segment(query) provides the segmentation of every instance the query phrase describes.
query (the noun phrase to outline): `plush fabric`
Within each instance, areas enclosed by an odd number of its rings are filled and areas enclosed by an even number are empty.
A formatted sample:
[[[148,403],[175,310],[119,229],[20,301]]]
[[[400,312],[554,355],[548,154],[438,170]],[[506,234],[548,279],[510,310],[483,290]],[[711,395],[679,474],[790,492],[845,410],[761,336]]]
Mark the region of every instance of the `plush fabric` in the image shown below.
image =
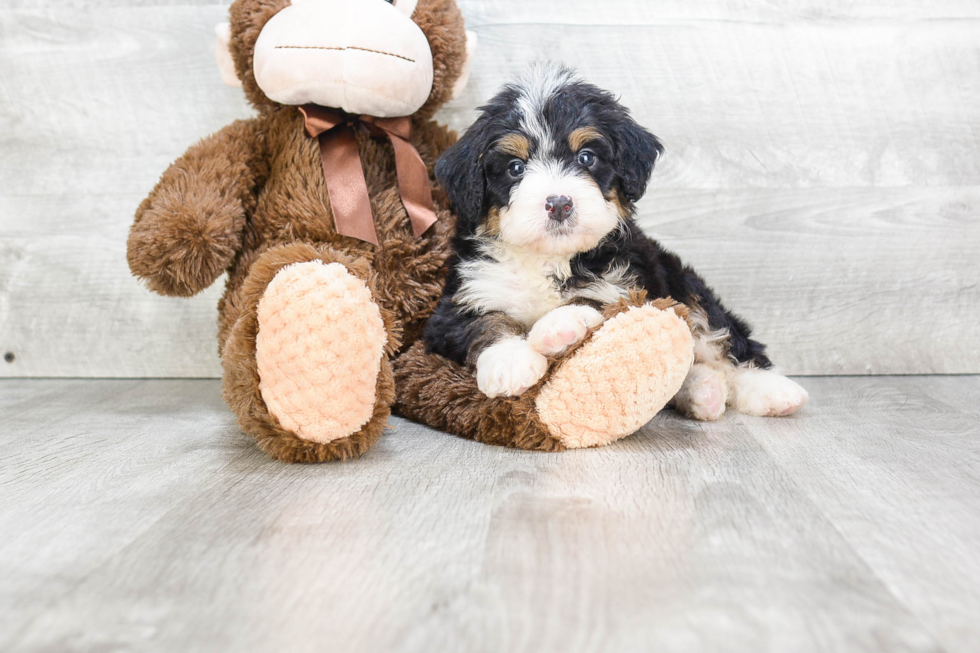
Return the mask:
[[[388,358],[400,345],[400,328],[392,312],[378,304],[387,335],[385,351],[386,357],[382,358],[375,388],[376,400],[371,419],[358,430],[345,437],[324,443],[311,441],[284,427],[269,409],[261,395],[260,386],[261,382],[256,357],[256,343],[259,326],[258,306],[268,286],[282,269],[294,264],[315,261],[323,264],[340,263],[350,273],[363,280],[373,296],[377,296],[377,276],[367,261],[349,256],[327,247],[316,247],[307,243],[291,243],[270,248],[253,259],[247,275],[235,289],[234,294],[226,294],[219,315],[221,320],[219,333],[223,371],[223,396],[236,415],[243,431],[254,438],[259,447],[272,457],[289,462],[319,462],[356,457],[368,450],[382,434],[390,414],[390,404],[394,397],[393,377]]]
[[[438,222],[416,239],[400,198],[391,144],[359,132],[357,140],[380,247],[338,235],[334,226],[316,139],[306,137],[299,109],[269,100],[255,81],[251,53],[265,23],[290,3],[285,0],[236,0],[230,10],[230,29],[218,29],[219,53],[228,52],[244,91],[260,113],[253,119],[235,122],[194,145],[170,167],[137,211],[129,236],[127,256],[132,271],[151,289],[164,295],[189,296],[201,291],[227,272],[226,291],[219,305],[219,345],[224,373],[224,396],[243,428],[268,454],[286,461],[316,462],[359,456],[377,440],[387,423],[394,389],[389,359],[418,337],[441,292],[454,224],[445,195],[432,180],[431,172],[438,155],[456,140],[456,135],[428,118],[449,97],[464,66],[466,39],[461,15],[453,0],[422,0],[414,12],[412,30],[421,30],[432,52],[432,82],[421,110],[412,116],[412,142],[428,169]]]
[[[694,341],[688,325],[673,307],[661,308],[649,304],[624,310],[607,321],[594,337],[556,371],[534,403],[540,418],[567,449],[603,445],[631,434],[651,419],[676,394],[693,362]]]
[[[358,430],[371,419],[376,401],[375,387],[386,339],[384,324],[368,286],[339,263],[324,264],[313,261],[289,265],[281,269],[266,288],[259,303],[256,357],[260,392],[270,412],[283,427],[305,440],[326,443],[345,437]]]
[[[646,303],[644,293],[636,293],[629,299],[606,308],[607,322],[578,344],[551,360],[550,370],[543,380],[520,396],[490,398],[479,392],[472,370],[428,352],[420,341],[394,362],[397,413],[445,431],[483,443],[543,451],[554,451],[606,444],[634,432],[663,408],[680,386],[693,358],[693,340],[687,320],[687,308],[667,299]]]
[[[267,97],[276,102],[291,105],[315,104],[338,108],[350,113],[384,117],[409,116],[425,103],[431,91],[433,79],[432,55],[425,35],[408,17],[387,3],[356,0],[317,0],[293,5],[280,11],[266,25],[256,42],[253,57],[253,73],[257,83]]]
[[[463,18],[454,0],[420,0],[411,18],[426,36],[432,55],[432,86],[427,100],[414,114],[418,119],[429,120],[440,107],[452,97],[456,80],[461,77],[466,61],[466,40]],[[279,105],[264,94],[255,80],[253,56],[256,42],[263,27],[278,12],[291,4],[289,0],[237,0],[230,8],[230,33],[229,49],[235,65],[236,74],[250,102],[262,111]]]

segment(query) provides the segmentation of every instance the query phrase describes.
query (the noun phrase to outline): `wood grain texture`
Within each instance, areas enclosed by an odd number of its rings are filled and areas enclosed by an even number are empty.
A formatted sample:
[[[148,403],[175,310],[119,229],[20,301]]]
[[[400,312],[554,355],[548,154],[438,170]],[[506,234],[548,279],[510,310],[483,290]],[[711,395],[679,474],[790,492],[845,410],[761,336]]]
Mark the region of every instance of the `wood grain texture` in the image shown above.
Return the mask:
[[[926,380],[914,377],[886,377],[873,379],[811,379],[806,382],[817,389],[824,405],[799,422],[788,436],[767,428],[754,431],[756,440],[796,482],[889,589],[950,652],[976,650],[979,634],[963,620],[966,614],[980,614],[980,520],[980,430],[976,400],[980,390],[976,377],[939,377]],[[938,591],[945,598],[935,600]]]
[[[972,258],[980,245],[980,74],[980,2],[886,3],[810,0],[775,3],[588,0],[460,0],[469,25],[481,37],[471,85],[440,117],[458,129],[470,124],[480,103],[529,61],[555,57],[577,67],[589,79],[616,92],[667,145],[667,153],[640,208],[640,223],[703,272],[730,307],[750,320],[782,369],[796,374],[965,373],[980,371],[975,325],[980,317],[980,268]],[[0,376],[215,376],[219,373],[214,334],[218,286],[189,301],[152,296],[130,278],[124,259],[125,236],[135,208],[167,165],[197,139],[250,112],[239,91],[222,86],[213,59],[213,25],[224,18],[226,6],[199,2],[108,0],[96,3],[16,0],[0,11],[0,345],[15,361],[0,363]]]
[[[834,377],[805,380],[812,404],[794,418],[772,419],[727,415],[718,423],[698,424],[664,412],[637,434],[606,448],[552,454],[507,450],[461,440],[400,420],[366,456],[350,463],[291,467],[266,459],[235,427],[221,403],[217,381],[1,381],[0,408],[6,427],[0,438],[0,647],[5,651],[463,651],[508,653],[674,651],[970,651],[979,637],[980,441],[975,434],[980,377]]]

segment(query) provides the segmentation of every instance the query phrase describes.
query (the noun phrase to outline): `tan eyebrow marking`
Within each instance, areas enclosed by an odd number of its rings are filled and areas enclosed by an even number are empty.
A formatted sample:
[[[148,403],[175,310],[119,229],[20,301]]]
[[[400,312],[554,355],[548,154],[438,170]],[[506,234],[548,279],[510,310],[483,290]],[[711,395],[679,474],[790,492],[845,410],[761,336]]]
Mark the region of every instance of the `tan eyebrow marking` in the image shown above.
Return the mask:
[[[525,161],[528,160],[530,152],[530,144],[528,140],[524,135],[516,133],[512,133],[504,136],[498,141],[495,147],[498,151],[515,156]]]
[[[577,152],[585,145],[590,142],[603,139],[603,135],[593,127],[580,127],[571,132],[568,138],[568,142],[573,152]]]
[[[614,189],[604,196],[606,201],[614,205],[617,209],[621,218],[626,219],[629,217],[630,211],[623,203],[620,198],[618,191]]]
[[[500,210],[492,206],[488,213],[484,223],[485,229],[485,233],[496,236],[500,233]]]

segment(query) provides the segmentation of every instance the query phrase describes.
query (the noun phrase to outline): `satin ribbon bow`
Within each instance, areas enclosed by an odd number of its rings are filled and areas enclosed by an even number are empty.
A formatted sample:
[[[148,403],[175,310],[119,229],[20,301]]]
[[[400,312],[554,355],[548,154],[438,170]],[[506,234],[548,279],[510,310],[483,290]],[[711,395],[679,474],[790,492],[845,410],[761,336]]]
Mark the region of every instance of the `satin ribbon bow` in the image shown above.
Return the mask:
[[[318,138],[322,165],[337,233],[379,245],[355,134],[355,129],[366,129],[374,138],[387,138],[393,146],[398,180],[399,193],[410,219],[415,237],[421,236],[436,220],[427,167],[410,141],[411,122],[409,117],[387,118],[348,114],[339,110],[309,104],[299,107],[305,118],[305,132],[312,138]]]

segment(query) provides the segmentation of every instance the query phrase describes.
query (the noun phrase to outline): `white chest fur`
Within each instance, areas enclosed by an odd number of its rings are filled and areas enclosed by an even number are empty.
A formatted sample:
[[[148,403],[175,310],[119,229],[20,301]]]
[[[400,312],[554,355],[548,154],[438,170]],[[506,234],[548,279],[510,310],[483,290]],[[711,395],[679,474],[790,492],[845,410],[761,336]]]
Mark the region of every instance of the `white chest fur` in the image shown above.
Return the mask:
[[[458,270],[463,283],[455,298],[458,303],[483,313],[492,312],[502,312],[530,328],[542,316],[565,303],[559,288],[560,281],[570,276],[569,259],[542,256],[500,248],[488,253],[490,258],[464,262]]]

